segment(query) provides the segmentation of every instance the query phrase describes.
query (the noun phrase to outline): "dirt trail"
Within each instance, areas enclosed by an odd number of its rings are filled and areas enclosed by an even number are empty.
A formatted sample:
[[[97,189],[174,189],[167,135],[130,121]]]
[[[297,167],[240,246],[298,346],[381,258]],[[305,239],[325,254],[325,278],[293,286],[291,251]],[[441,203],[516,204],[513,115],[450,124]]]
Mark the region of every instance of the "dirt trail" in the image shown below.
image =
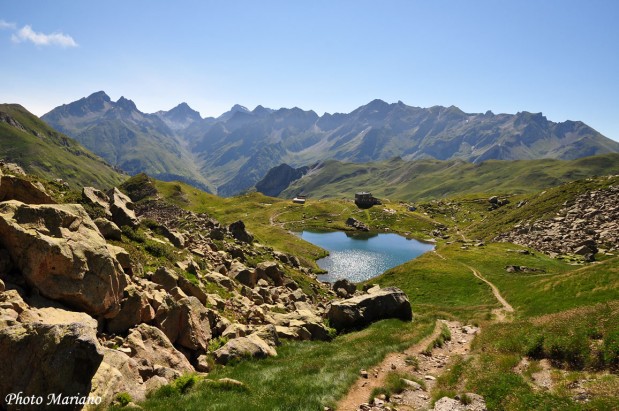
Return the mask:
[[[507,313],[513,313],[514,309],[501,295],[497,287],[483,276],[479,271],[472,267],[465,264],[465,266],[471,270],[476,277],[486,283],[490,287],[495,298],[499,301],[503,308],[493,310],[493,312],[496,316],[498,321],[505,321],[507,317]]]
[[[445,366],[454,355],[466,355],[470,349],[470,344],[478,330],[477,328],[468,326],[464,327],[458,322],[450,322],[442,320],[437,320],[433,333],[418,343],[410,347],[403,352],[391,353],[377,366],[369,370],[367,379],[361,377],[357,380],[348,393],[337,405],[337,411],[351,411],[359,409],[360,405],[368,403],[373,389],[384,386],[387,374],[393,371],[406,372],[425,384],[425,388],[414,384],[401,394],[392,396],[392,402],[397,405],[398,409],[425,409],[429,407],[431,398],[431,390],[435,384],[435,380],[443,371]],[[439,348],[433,348],[431,356],[421,354],[440,334],[444,323],[448,327],[452,338]],[[415,358],[417,362],[416,366],[405,360]]]

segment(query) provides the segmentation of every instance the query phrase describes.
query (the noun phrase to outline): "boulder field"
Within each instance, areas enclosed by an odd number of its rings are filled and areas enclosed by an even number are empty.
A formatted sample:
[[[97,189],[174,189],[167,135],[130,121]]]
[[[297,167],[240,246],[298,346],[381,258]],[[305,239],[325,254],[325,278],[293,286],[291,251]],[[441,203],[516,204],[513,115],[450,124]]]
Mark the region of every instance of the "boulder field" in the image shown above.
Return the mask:
[[[329,341],[337,331],[361,327],[383,318],[413,319],[410,304],[400,289],[372,287],[367,293],[346,282],[337,283],[337,292],[344,300],[335,302],[336,290],[318,282],[297,257],[276,251],[257,242],[241,221],[225,226],[205,214],[194,213],[156,199],[147,199],[134,203],[130,197],[116,188],[104,192],[91,187],[84,188],[79,204],[57,204],[43,187],[20,176],[0,175],[0,376],[0,409],[40,410],[40,404],[16,404],[10,393],[46,398],[51,392],[60,396],[57,400],[74,401],[62,409],[88,409],[112,403],[119,393],[126,392],[136,401],[144,399],[146,394],[189,372],[207,373],[215,364],[224,365],[235,359],[274,357],[281,339]],[[135,244],[130,241],[139,241],[173,250],[174,260],[164,261],[157,269],[146,270],[135,254]]]

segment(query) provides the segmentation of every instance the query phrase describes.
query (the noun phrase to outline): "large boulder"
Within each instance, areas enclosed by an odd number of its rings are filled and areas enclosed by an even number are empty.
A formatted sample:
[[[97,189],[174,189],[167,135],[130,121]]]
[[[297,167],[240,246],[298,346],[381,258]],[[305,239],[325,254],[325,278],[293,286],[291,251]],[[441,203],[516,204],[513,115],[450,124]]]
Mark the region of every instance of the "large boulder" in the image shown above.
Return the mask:
[[[11,410],[39,410],[44,408],[40,405],[22,405],[8,404],[10,394],[22,393],[26,396],[42,397],[44,405],[51,393],[64,397],[77,396],[87,396],[91,388],[91,381],[103,358],[103,352],[97,341],[95,333],[91,328],[78,323],[57,325],[35,323],[19,324],[0,329],[0,376],[0,408]],[[65,406],[57,408],[68,410],[81,409],[82,405]]]
[[[105,239],[112,240],[121,241],[122,237],[122,232],[120,228],[113,222],[101,217],[95,219],[94,222],[97,227]]]
[[[99,190],[95,188],[91,187],[84,187],[82,190],[82,199],[85,204],[88,204],[94,207],[102,210],[104,215],[108,218],[112,217],[109,204],[109,200],[106,194]]]
[[[302,309],[284,314],[274,314],[276,329],[279,336],[283,338],[303,340],[307,339],[316,340],[328,341],[332,339],[328,329],[320,316],[310,310]]]
[[[176,301],[168,296],[158,308],[155,319],[157,325],[165,334],[172,343],[176,343],[191,350],[202,351],[206,352],[211,335],[211,326],[209,320],[209,311],[196,297],[186,297]]]
[[[410,303],[405,293],[397,287],[389,287],[375,290],[371,293],[332,303],[327,312],[327,317],[332,327],[339,331],[346,329],[360,328],[378,320],[389,318],[397,318],[408,321],[412,320],[412,311]]]
[[[257,277],[256,270],[249,268],[240,262],[235,260],[232,264],[230,268],[227,273],[228,277],[233,279],[242,284],[251,288],[255,286],[257,282]]]
[[[236,239],[242,242],[248,243],[252,243],[254,239],[252,235],[246,231],[245,224],[240,220],[236,221],[229,225],[229,230],[232,236]]]
[[[173,270],[167,268],[162,266],[158,268],[152,276],[151,281],[160,285],[166,290],[169,291],[177,286],[178,276]]]
[[[103,348],[104,357],[102,362],[96,373],[92,379],[91,397],[100,397],[102,406],[112,403],[118,393],[125,392],[129,394],[133,400],[140,401],[145,400],[146,387],[142,378],[139,372],[139,365],[137,361],[126,354],[118,350],[107,348]],[[98,408],[92,407],[93,410]]]
[[[156,367],[163,367],[183,373],[194,372],[193,368],[185,356],[175,348],[163,332],[157,328],[146,324],[141,324],[131,330],[124,343],[131,351],[129,356],[149,367],[154,371]]]
[[[38,187],[31,182],[22,178],[8,175],[0,176],[0,201],[16,200],[24,203],[33,204],[53,204],[56,202],[44,191],[42,186]]]
[[[81,205],[70,204],[54,205],[29,205],[16,201],[0,202],[0,244],[7,249],[14,264],[18,268],[29,285],[38,289],[42,295],[53,300],[57,300],[95,316],[112,317],[119,313],[122,291],[127,284],[122,268],[119,263],[111,254],[104,239],[91,219]]]
[[[284,276],[284,272],[281,266],[274,261],[266,261],[260,263],[256,266],[256,270],[257,278],[260,279],[271,280],[275,286],[279,286],[283,285]]]
[[[232,360],[246,358],[265,358],[269,356],[277,356],[277,351],[256,334],[252,334],[246,337],[241,337],[230,340],[225,345],[214,352],[215,361],[220,364],[226,364]]]
[[[124,298],[121,305],[121,309],[118,315],[108,321],[107,328],[110,333],[121,333],[126,331],[138,324],[142,322],[148,322],[154,319],[155,313],[144,292],[137,290],[135,286],[129,286],[124,291]]]
[[[135,227],[140,223],[133,210],[134,206],[129,197],[124,194],[114,187],[110,190],[107,193],[109,199],[110,209],[112,216],[112,221],[120,227],[125,225]]]

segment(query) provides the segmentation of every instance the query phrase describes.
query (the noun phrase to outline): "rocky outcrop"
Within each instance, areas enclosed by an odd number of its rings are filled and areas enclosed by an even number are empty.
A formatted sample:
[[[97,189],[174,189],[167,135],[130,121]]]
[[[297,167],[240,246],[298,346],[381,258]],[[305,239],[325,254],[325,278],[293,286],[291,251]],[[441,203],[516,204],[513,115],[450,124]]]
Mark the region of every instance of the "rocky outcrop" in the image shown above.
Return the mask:
[[[24,396],[41,396],[46,402],[50,393],[65,396],[86,396],[91,387],[91,381],[103,358],[103,353],[96,339],[95,333],[91,328],[78,323],[55,325],[36,323],[18,324],[0,329],[0,370],[0,401],[3,409],[16,410],[40,410],[42,405],[30,405],[22,406],[8,405],[9,394],[22,392]],[[81,409],[81,405],[61,407],[68,410]]]
[[[156,324],[165,334],[172,343],[176,343],[191,350],[206,352],[211,335],[211,328],[209,320],[209,312],[196,297],[185,297],[176,301],[168,296],[157,310],[155,320]]]
[[[233,237],[238,240],[245,243],[252,243],[254,239],[252,235],[247,232],[243,221],[239,220],[230,224],[229,229],[230,232]]]
[[[284,190],[289,187],[291,183],[299,179],[308,172],[309,168],[307,165],[296,169],[284,163],[270,169],[262,179],[255,186],[257,191],[272,197],[276,197]]]
[[[107,330],[111,333],[122,333],[139,324],[145,322],[149,322],[154,319],[155,315],[154,311],[148,300],[147,296],[142,292],[138,290],[132,285],[125,288],[124,292],[124,296],[119,314],[107,322]]]
[[[334,282],[332,288],[340,298],[347,298],[353,296],[356,291],[356,285],[347,279],[339,279]]]
[[[112,217],[109,204],[109,200],[106,194],[99,190],[93,187],[84,187],[82,190],[82,200],[84,204],[88,204],[96,208],[100,208],[107,219]]]
[[[56,203],[45,191],[42,185],[38,184],[38,186],[31,182],[23,178],[7,175],[0,176],[0,202],[3,201],[14,200],[29,204],[54,204]]]
[[[326,315],[330,325],[338,331],[362,327],[379,320],[389,318],[396,318],[407,321],[412,320],[412,310],[408,298],[403,291],[395,287],[389,287],[381,289],[373,290],[369,293],[344,300],[331,303]]]
[[[121,294],[126,282],[122,268],[118,262],[110,253],[103,238],[95,225],[81,205],[29,205],[16,201],[9,201],[0,204],[0,242],[8,251],[15,266],[19,269],[29,285],[38,289],[43,296],[60,301],[95,316],[114,317],[120,309]]]
[[[102,235],[105,239],[112,240],[121,241],[122,237],[122,231],[115,223],[104,218],[98,218],[93,221],[97,227]]]
[[[133,227],[138,225],[139,221],[134,212],[134,206],[129,197],[122,193],[117,188],[113,188],[107,192],[109,200],[109,206],[112,217],[112,221],[120,227],[125,225]]]
[[[195,371],[185,356],[177,350],[163,332],[157,328],[146,324],[141,324],[131,330],[124,343],[123,346],[130,349],[129,356],[137,360],[141,364],[140,374],[146,379],[158,374],[158,369],[163,367],[172,370],[174,374],[178,375]],[[163,374],[162,370],[159,374]]]
[[[225,345],[214,352],[215,361],[220,364],[226,364],[232,360],[244,358],[265,358],[269,356],[276,356],[277,352],[266,342],[256,334],[252,334],[246,337],[241,337],[230,340]]]
[[[606,189],[590,191],[577,197],[575,200],[566,202],[554,218],[547,220],[521,222],[515,225],[512,230],[497,237],[495,241],[506,241],[532,248],[549,254],[553,256],[568,254],[582,255],[586,261],[592,261],[596,253],[601,249],[611,252],[619,251],[619,187],[613,186]]]
[[[367,232],[369,231],[369,226],[368,226],[362,222],[354,218],[350,217],[346,220],[346,225],[354,228],[357,230]]]

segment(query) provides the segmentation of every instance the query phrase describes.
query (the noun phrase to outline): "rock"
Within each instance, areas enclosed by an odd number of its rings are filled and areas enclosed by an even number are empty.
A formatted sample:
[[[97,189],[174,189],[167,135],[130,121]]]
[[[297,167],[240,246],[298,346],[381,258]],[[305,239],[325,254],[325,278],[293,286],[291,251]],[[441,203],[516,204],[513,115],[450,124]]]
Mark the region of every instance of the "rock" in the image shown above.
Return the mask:
[[[179,287],[183,292],[189,296],[196,297],[202,304],[206,305],[207,300],[207,296],[206,292],[201,289],[197,284],[195,284],[183,276],[179,276],[177,283]]]
[[[221,336],[224,338],[232,339],[246,336],[250,334],[250,328],[246,325],[239,323],[232,323],[222,332]]]
[[[491,204],[498,204],[498,198],[497,196],[493,196],[489,198],[488,201]]]
[[[246,358],[265,358],[269,356],[276,356],[277,354],[274,348],[273,348],[258,336],[254,334],[252,334],[247,337],[242,337],[230,340],[222,347],[217,350],[213,353],[216,363],[221,364],[226,364],[232,360]]]
[[[236,288],[232,280],[226,276],[215,272],[210,273],[205,275],[204,280],[208,282],[215,283],[221,286],[229,291],[232,291]]]
[[[122,333],[142,322],[148,322],[154,319],[154,310],[150,304],[146,295],[142,292],[137,290],[135,286],[129,286],[124,291],[124,298],[121,304],[121,310],[117,316],[108,321],[107,326],[108,333]]]
[[[10,273],[13,268],[13,264],[11,260],[11,258],[8,251],[4,248],[0,249],[0,276],[6,275]]]
[[[165,290],[169,291],[177,286],[179,276],[173,271],[163,266],[158,268],[152,276],[151,281],[155,283],[160,284]]]
[[[36,323],[18,324],[0,329],[0,358],[4,359],[0,364],[0,409],[38,410],[42,408],[37,405],[31,405],[15,407],[14,405],[7,407],[7,395],[22,392],[24,396],[41,396],[46,400],[50,393],[63,396],[85,395],[90,391],[91,381],[103,358],[103,352],[92,329],[81,324],[76,323],[61,325],[52,325]],[[63,409],[80,409],[81,405]]]
[[[105,239],[112,240],[121,241],[122,233],[121,229],[113,222],[108,220],[104,218],[98,218],[93,221]]]
[[[159,227],[162,235],[170,241],[175,247],[180,248],[184,248],[186,240],[182,234],[176,231],[171,230],[163,225]]]
[[[176,349],[162,331],[152,326],[145,324],[140,324],[131,330],[124,343],[124,345],[131,349],[130,357],[134,358],[138,363],[142,362],[147,366],[154,370],[155,366],[162,367],[166,367],[182,373],[194,372],[193,368],[185,356]]]
[[[172,343],[176,343],[191,350],[207,351],[208,343],[211,337],[211,328],[209,320],[209,311],[200,302],[196,297],[188,297],[175,301],[168,296],[156,311],[155,321],[159,329],[161,329]]]
[[[211,363],[209,362],[209,358],[208,356],[203,354],[198,357],[196,361],[196,365],[195,367],[196,371],[201,372],[207,373],[211,371]]]
[[[341,296],[345,298],[354,295],[356,291],[356,285],[348,280],[349,279],[339,279],[334,282],[332,287],[336,292],[340,289],[344,291]]]
[[[256,328],[254,334],[258,336],[268,344],[273,347],[281,345],[275,326],[271,324],[267,324]]]
[[[246,231],[244,222],[240,220],[233,223],[229,226],[229,230],[232,236],[236,239],[242,242],[249,243],[253,243],[253,236]]]
[[[121,266],[111,254],[104,239],[82,206],[69,204],[55,205],[29,205],[15,201],[0,203],[0,242],[8,251],[15,266],[20,270],[28,285],[37,288],[42,295],[53,300],[57,300],[95,316],[113,317],[119,312],[122,291],[126,285],[126,280]]]
[[[409,388],[407,389],[415,390],[419,390],[422,388],[420,384],[414,381],[406,379],[402,379],[402,382]]]
[[[92,387],[90,392],[90,396],[95,397],[101,397],[101,403],[104,406],[111,404],[118,393],[125,392],[129,394],[133,400],[139,401],[143,401],[147,392],[141,376],[139,372],[139,365],[135,359],[131,358],[126,354],[118,350],[107,348],[103,348],[103,360],[98,370],[92,379]]]
[[[274,261],[268,261],[260,263],[256,266],[256,272],[257,278],[262,279],[270,279],[275,286],[279,286],[283,285],[284,273],[283,269]]]
[[[133,210],[134,206],[129,197],[128,197],[116,188],[111,188],[107,193],[109,199],[110,209],[112,216],[112,221],[120,227],[126,225],[131,227],[135,227],[140,223]]]
[[[188,297],[178,302],[181,308],[180,317],[180,327],[179,336],[177,340],[178,344],[191,350],[206,352],[208,348],[208,344],[211,337],[211,326],[209,320],[209,312],[200,302],[196,297]]]
[[[328,341],[332,339],[332,337],[329,330],[323,322],[321,317],[308,310],[298,310],[298,311],[282,314],[274,314],[275,326],[290,328],[288,330],[280,329],[283,335],[291,334],[301,340],[306,339]],[[307,333],[309,334],[309,338],[305,338]]]
[[[106,194],[99,190],[95,188],[91,187],[84,187],[82,190],[82,198],[84,203],[98,208],[102,210],[106,218],[111,218],[112,216],[109,204],[109,200]]]
[[[116,258],[125,274],[132,276],[141,274],[143,270],[139,263],[134,263],[130,255],[123,247],[115,246],[111,244],[107,244],[107,247],[111,255]]]
[[[356,218],[349,217],[346,221],[346,225],[354,228],[360,231],[368,232],[369,231],[369,227],[365,224],[360,221],[355,219]]]
[[[339,331],[346,329],[356,328],[368,325],[372,322],[387,318],[398,318],[407,321],[412,320],[412,311],[409,300],[402,290],[394,287],[387,287],[372,293],[355,297],[341,301],[333,302],[327,312],[327,317],[332,327]]]
[[[360,369],[360,376],[365,379],[368,379],[369,378],[369,374],[368,374],[367,370],[362,369],[361,371]]]
[[[464,403],[457,399],[453,399],[448,397],[443,397],[436,401],[435,405],[432,411],[485,411],[487,410],[485,401],[484,401],[483,397],[473,393],[466,393],[469,400],[468,404],[464,404]]]
[[[0,278],[0,293],[4,292],[6,288],[4,283]]]
[[[4,175],[0,177],[0,202],[5,201],[14,200],[29,204],[54,204],[56,203],[46,192],[29,181],[22,178],[8,175]]]
[[[247,267],[243,264],[237,261],[234,261],[227,274],[231,278],[242,284],[252,288],[256,285],[257,281],[257,276],[256,271]]]
[[[29,308],[20,313],[18,317],[18,321],[24,324],[29,323],[35,323],[51,325],[65,325],[77,323],[89,328],[95,333],[97,332],[98,322],[88,314],[81,312],[75,312],[53,307],[44,307],[40,308],[30,307]]]

